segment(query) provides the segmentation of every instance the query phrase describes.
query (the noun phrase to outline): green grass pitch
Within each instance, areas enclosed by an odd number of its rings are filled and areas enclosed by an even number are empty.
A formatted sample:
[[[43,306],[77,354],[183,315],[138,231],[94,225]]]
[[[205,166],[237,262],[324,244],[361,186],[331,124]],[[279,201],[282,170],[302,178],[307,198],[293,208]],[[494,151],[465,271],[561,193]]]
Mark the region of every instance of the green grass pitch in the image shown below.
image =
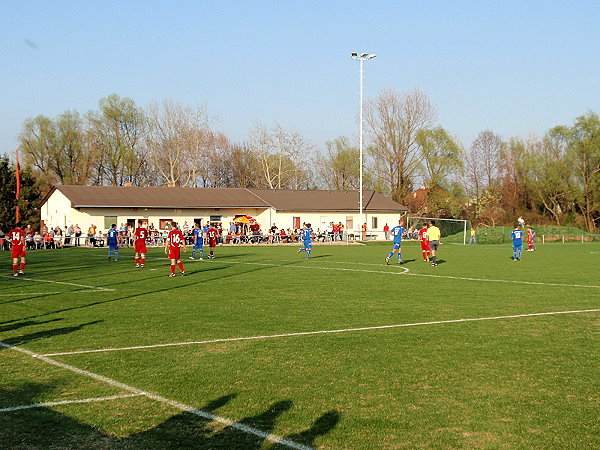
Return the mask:
[[[332,448],[600,448],[600,243],[547,244],[513,262],[511,245],[464,246],[444,243],[440,248],[437,268],[422,262],[418,243],[406,243],[403,250],[404,266],[383,263],[392,244],[375,243],[364,246],[315,246],[309,261],[293,247],[217,247],[215,260],[184,261],[187,277],[168,278],[169,264],[161,250],[151,248],[145,269],[134,268],[132,249],[122,249],[119,262],[107,261],[105,249],[29,251],[25,277],[12,278],[9,252],[0,253],[5,269],[0,285],[0,448]]]

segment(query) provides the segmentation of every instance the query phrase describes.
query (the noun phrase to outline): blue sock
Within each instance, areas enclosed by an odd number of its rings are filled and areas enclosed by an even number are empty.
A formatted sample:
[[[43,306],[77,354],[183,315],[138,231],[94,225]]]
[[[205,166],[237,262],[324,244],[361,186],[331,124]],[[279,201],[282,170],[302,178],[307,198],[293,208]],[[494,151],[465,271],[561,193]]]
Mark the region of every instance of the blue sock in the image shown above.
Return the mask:
[[[401,253],[400,251],[398,254],[398,261],[401,261],[402,260]]]
[[[203,258],[204,254],[203,249],[200,249],[200,258]]]
[[[308,249],[306,251],[307,253],[306,258],[308,259],[310,255],[311,251],[312,250]]]
[[[391,252],[390,253],[387,258],[387,259],[391,259],[394,253],[393,251]]]
[[[193,250],[191,256],[193,258],[195,258],[195,254],[196,252],[197,251]]]
[[[112,251],[108,251],[108,257],[111,257],[112,255]]]
[[[117,251],[115,251],[115,261],[118,260],[118,256],[119,252]]]
[[[515,251],[513,251],[513,259],[517,259],[517,252]]]

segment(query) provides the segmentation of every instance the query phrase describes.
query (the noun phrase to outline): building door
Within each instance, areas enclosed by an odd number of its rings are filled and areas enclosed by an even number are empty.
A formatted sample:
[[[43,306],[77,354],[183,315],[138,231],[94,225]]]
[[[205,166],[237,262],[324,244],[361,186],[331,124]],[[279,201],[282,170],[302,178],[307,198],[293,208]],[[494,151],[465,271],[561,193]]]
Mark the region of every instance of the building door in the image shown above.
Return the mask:
[[[295,229],[299,229],[300,227],[300,217],[293,217],[293,228]]]

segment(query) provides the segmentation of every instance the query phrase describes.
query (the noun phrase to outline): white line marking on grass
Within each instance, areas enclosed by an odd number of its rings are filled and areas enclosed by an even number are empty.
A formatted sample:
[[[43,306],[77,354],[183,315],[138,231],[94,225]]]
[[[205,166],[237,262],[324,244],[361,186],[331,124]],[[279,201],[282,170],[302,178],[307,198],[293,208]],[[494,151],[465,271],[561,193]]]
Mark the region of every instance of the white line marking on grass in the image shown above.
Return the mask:
[[[28,278],[23,277],[19,276],[17,280],[33,281],[34,282],[48,283],[66,285],[86,288],[92,290],[92,291],[109,292],[115,291],[115,289],[79,284],[75,283],[58,281]],[[11,276],[0,276],[0,277],[5,278],[14,278]],[[77,292],[82,292],[80,291],[74,291]]]
[[[72,404],[86,403],[99,402],[139,396],[144,395],[140,393],[135,393],[133,394],[129,394],[110,396],[108,397],[92,398],[76,400],[70,400],[50,402],[40,403],[36,403],[28,405],[24,405],[0,409],[0,412],[10,412],[20,410],[36,408],[49,407]]]
[[[414,273],[410,272],[405,275],[412,276],[418,276],[427,277],[442,278],[462,280],[471,281],[492,282],[501,283],[518,284],[535,285],[552,286],[563,287],[570,287],[593,288],[600,289],[600,285],[588,285],[572,284],[550,283],[542,282],[526,281],[514,280],[492,279],[465,277],[431,274]]]
[[[59,356],[79,354],[134,350],[180,346],[217,343],[271,339],[324,334],[332,334],[350,332],[378,330],[418,326],[480,321],[493,320],[509,319],[542,316],[596,312],[600,312],[600,309],[590,309],[586,310],[577,310],[550,312],[535,313],[512,315],[457,319],[437,321],[399,324],[341,329],[311,331],[246,337],[226,338],[198,341],[192,341],[149,345],[114,348],[110,348],[65,352],[49,353],[41,355],[45,357],[50,356]]]
[[[357,272],[372,273],[376,273],[392,275],[400,275],[409,271],[409,269],[405,267],[398,267],[403,272],[399,272],[390,270],[373,270],[359,269],[335,267],[314,266],[300,265],[290,265],[270,263],[247,262],[223,260],[215,261],[213,260],[212,264],[223,261],[222,262],[231,264],[254,265],[272,267],[285,267],[305,269],[313,269],[317,268],[320,270],[345,271]],[[374,265],[373,263],[368,265]]]
[[[147,392],[104,376],[66,364],[57,361],[23,348],[0,342],[0,347],[17,351],[50,364],[70,371],[105,383],[137,395],[141,395],[151,399],[173,407],[183,411],[211,421],[218,422],[224,425],[255,436],[270,442],[275,443],[299,450],[312,450],[312,448],[257,429],[192,407],[176,401],[151,393]]]
[[[378,273],[392,275],[403,275],[429,277],[442,278],[470,281],[492,282],[513,284],[536,285],[563,287],[575,287],[600,289],[600,285],[563,284],[559,283],[552,283],[514,280],[492,279],[468,277],[463,277],[444,275],[431,274],[413,273],[406,267],[399,267],[403,272],[387,270],[375,270],[355,269],[335,267],[324,267],[316,265],[290,265],[270,263],[261,263],[220,260],[225,263],[251,265],[282,267],[290,267],[304,269],[313,269],[317,268],[321,270],[344,271],[348,271],[370,273]],[[340,264],[351,264],[374,265],[376,264],[345,262],[336,262]]]

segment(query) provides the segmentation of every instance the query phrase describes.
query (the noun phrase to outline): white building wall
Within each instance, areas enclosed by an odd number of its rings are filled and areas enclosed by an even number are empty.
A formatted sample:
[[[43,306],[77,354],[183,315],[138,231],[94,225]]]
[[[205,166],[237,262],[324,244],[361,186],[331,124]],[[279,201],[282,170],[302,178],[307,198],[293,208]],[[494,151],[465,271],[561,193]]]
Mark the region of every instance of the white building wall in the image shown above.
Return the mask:
[[[56,189],[41,209],[41,218],[48,227],[75,225],[79,225],[84,234],[93,223],[103,232],[107,230],[105,223],[105,217],[116,217],[116,222],[118,226],[130,219],[143,219],[158,229],[161,219],[173,219],[183,226],[186,221],[191,229],[195,219],[201,219],[203,224],[207,223],[212,216],[221,216],[221,221],[225,231],[236,215],[248,215],[256,218],[263,232],[267,231],[274,222],[278,228],[294,228],[294,218],[298,216],[300,227],[303,222],[311,223],[313,230],[325,229],[331,221],[344,224],[347,232],[358,233],[361,225],[358,211],[277,211],[272,208],[220,208],[198,209],[114,208],[72,208],[70,200]],[[386,223],[391,227],[397,224],[402,215],[399,211],[393,212],[369,212],[364,214],[367,224],[367,230],[375,232],[382,232]],[[378,222],[375,228],[373,218]]]

